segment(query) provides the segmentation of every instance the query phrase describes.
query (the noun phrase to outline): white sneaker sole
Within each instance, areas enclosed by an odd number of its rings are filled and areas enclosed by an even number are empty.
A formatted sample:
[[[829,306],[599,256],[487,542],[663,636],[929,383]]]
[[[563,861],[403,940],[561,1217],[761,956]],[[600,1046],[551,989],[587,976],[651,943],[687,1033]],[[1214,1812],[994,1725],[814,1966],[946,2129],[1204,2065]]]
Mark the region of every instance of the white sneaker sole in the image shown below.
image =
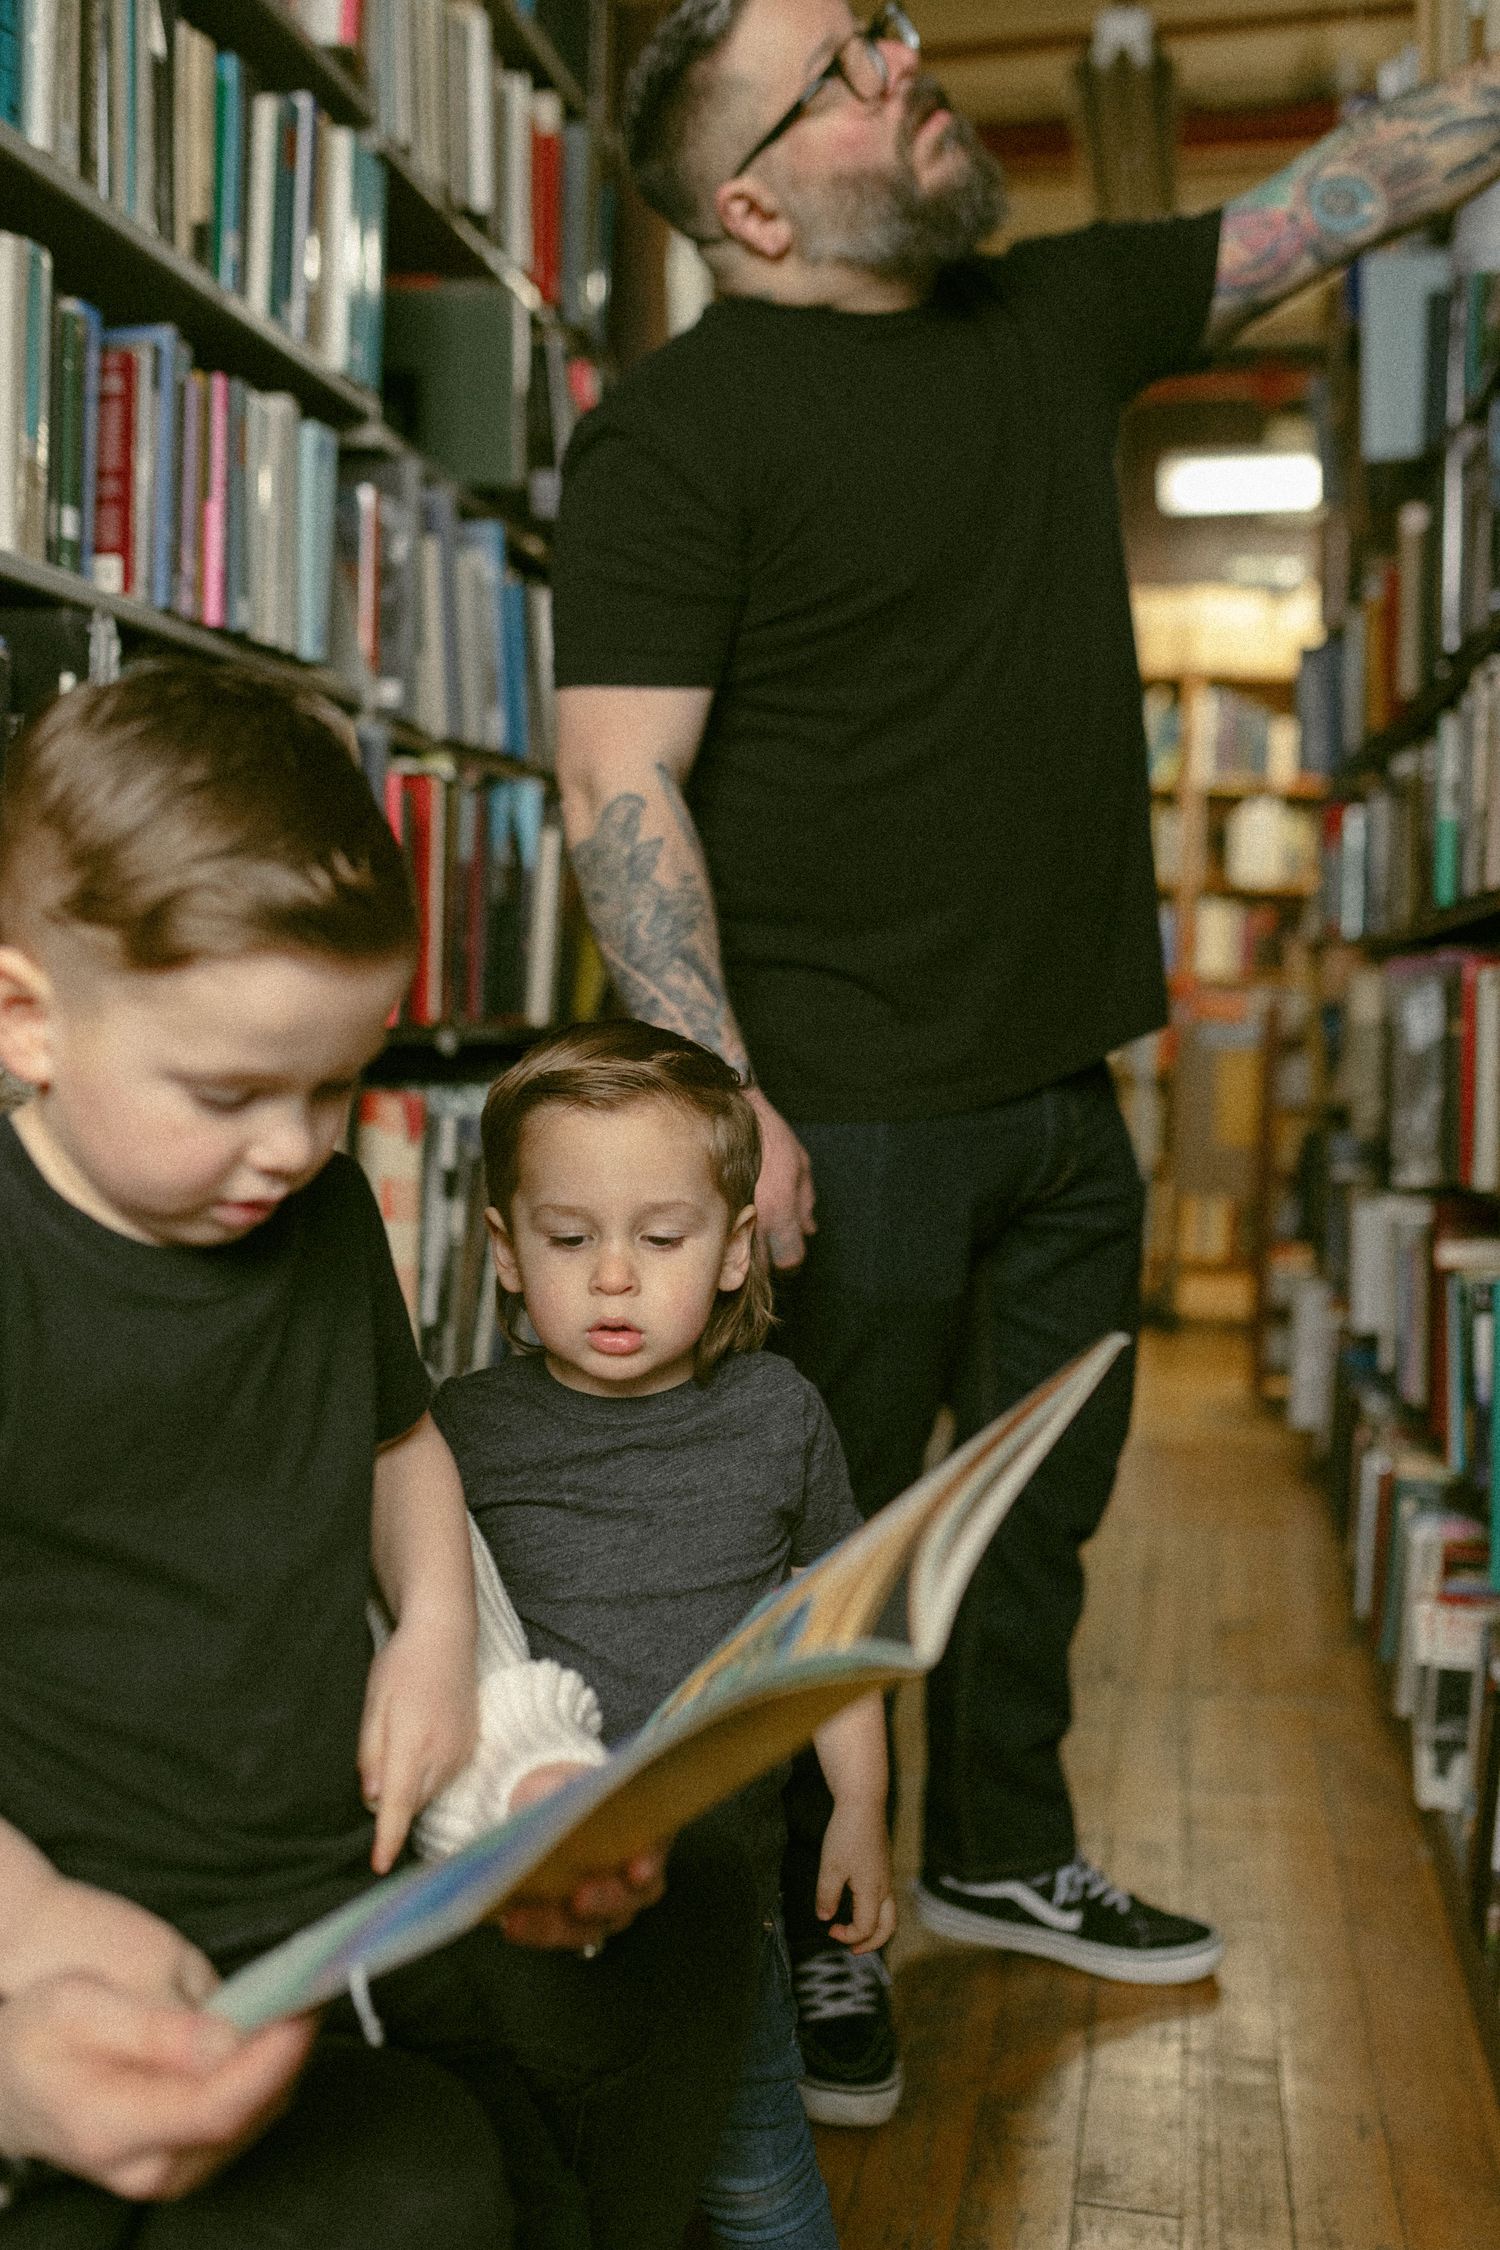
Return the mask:
[[[904,2084],[903,2072],[899,2063],[890,2079],[868,2088],[839,2088],[803,2081],[799,2089],[806,2114],[812,2122],[828,2125],[861,2128],[876,2127],[888,2121],[900,2102]]]
[[[1046,1928],[1004,1921],[958,1905],[917,1883],[912,1886],[918,1917],[929,1930],[961,1942],[1047,1958],[1106,1980],[1139,1985],[1167,1985],[1191,1982],[1212,1974],[1224,1954],[1222,1936],[1176,1947],[1140,1950],[1105,1945]]]

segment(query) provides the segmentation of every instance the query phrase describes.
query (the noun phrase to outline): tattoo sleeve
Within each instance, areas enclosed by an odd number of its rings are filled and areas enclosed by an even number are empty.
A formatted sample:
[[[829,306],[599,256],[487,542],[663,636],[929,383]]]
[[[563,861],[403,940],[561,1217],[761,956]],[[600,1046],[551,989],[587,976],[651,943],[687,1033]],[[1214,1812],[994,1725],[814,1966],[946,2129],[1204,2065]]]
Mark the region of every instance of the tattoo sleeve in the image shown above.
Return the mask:
[[[622,1000],[641,1019],[676,1030],[718,1053],[748,1076],[748,1057],[725,988],[715,907],[701,842],[677,782],[665,765],[655,766],[661,799],[655,803],[636,790],[619,793],[601,805],[592,833],[573,842],[572,859],[591,926]]]
[[[1260,186],[1225,206],[1209,335],[1215,342],[1301,286],[1404,229],[1447,210],[1500,175],[1500,64],[1491,59],[1352,118]]]

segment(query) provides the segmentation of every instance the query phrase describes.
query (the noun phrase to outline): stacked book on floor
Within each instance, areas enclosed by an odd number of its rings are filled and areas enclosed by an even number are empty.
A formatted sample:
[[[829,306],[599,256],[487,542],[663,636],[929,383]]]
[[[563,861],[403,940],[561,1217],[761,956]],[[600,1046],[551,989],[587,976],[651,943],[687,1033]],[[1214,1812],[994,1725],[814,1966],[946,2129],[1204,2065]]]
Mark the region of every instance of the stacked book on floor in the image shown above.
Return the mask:
[[[219,48],[180,14],[176,0],[16,0],[0,13],[0,117],[138,224],[197,263],[334,371],[378,388],[387,180],[371,137],[329,120],[309,93],[260,91],[248,65],[232,50]]]

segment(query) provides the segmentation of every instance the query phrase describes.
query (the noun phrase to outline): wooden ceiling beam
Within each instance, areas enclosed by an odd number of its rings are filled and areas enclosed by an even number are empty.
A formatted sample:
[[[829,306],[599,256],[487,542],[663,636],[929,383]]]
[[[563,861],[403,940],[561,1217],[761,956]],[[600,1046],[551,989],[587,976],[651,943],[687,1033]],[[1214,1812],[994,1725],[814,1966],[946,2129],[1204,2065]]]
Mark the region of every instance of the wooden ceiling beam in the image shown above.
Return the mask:
[[[1323,28],[1341,23],[1364,25],[1377,20],[1416,18],[1415,0],[1328,0],[1328,4],[1297,7],[1274,12],[1213,15],[1175,23],[1157,23],[1157,39],[1167,49],[1180,42]],[[1075,30],[923,41],[923,61],[935,64],[1015,59],[1051,54],[1082,54],[1087,44],[1087,30]]]

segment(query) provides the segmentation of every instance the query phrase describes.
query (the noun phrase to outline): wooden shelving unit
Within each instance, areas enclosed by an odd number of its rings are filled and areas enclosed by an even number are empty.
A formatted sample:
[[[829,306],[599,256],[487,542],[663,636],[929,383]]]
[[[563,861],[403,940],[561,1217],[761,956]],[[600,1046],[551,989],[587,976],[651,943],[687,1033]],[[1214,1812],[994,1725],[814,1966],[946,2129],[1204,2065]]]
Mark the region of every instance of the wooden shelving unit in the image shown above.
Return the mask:
[[[380,395],[351,381],[152,230],[136,221],[8,125],[0,121],[0,202],[6,227],[50,248],[57,292],[77,294],[98,306],[107,323],[165,320],[179,328],[197,359],[262,389],[290,391],[305,412],[331,425],[345,445],[394,453],[414,450],[385,423]],[[586,347],[542,300],[536,284],[376,131],[377,109],[360,57],[316,45],[277,0],[181,0],[185,20],[246,59],[262,88],[309,91],[334,121],[370,132],[389,176],[387,270],[476,277],[508,289],[538,322],[562,332],[571,350]],[[30,556],[0,550],[0,592],[7,600],[72,606],[111,615],[131,645],[177,649],[210,659],[233,658],[272,677],[304,682],[353,713],[362,709],[359,691],[330,667],[312,665],[133,597],[102,592],[89,579]],[[397,1078],[418,1060],[436,1076],[451,1075],[478,1054],[513,1051],[537,1032],[518,1017],[478,1026],[398,1027],[376,1074]],[[589,93],[563,60],[546,31],[508,0],[488,0],[500,56],[557,90],[574,115],[591,115]],[[379,711],[400,753],[449,756],[467,770],[552,780],[548,768],[464,743],[437,740],[403,719]],[[549,543],[518,495],[455,490],[460,513],[504,519],[509,550],[533,571],[547,569]],[[429,463],[443,483],[455,481]]]

